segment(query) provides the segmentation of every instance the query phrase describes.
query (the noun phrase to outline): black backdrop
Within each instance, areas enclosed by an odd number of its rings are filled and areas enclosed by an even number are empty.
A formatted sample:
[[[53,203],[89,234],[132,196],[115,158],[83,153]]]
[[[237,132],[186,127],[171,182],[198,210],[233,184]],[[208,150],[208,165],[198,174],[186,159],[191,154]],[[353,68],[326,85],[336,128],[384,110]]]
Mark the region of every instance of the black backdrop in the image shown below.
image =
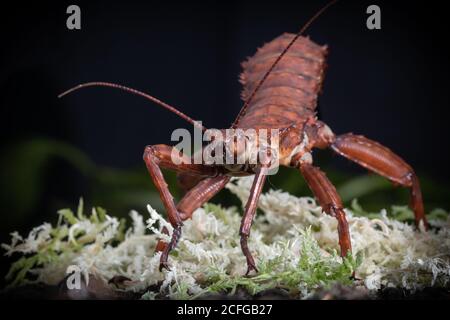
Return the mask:
[[[88,89],[59,101],[55,96],[70,86],[86,81],[98,80],[115,81],[147,91],[176,106],[192,117],[203,120],[207,127],[226,127],[231,123],[241,107],[239,96],[241,87],[237,80],[241,61],[255,52],[256,48],[284,32],[295,32],[325,2],[317,1],[254,1],[192,2],[168,0],[163,2],[143,1],[76,1],[82,10],[82,30],[70,32],[66,27],[66,7],[73,2],[45,2],[3,6],[0,32],[2,45],[0,65],[1,113],[2,125],[0,129],[3,142],[12,142],[21,137],[40,134],[65,139],[81,147],[100,163],[124,167],[141,163],[142,148],[147,144],[170,143],[170,134],[174,128],[190,126],[175,116],[141,99],[108,89]],[[449,178],[446,166],[449,162],[447,121],[449,68],[444,11],[438,8],[438,4],[420,2],[340,1],[306,31],[314,41],[330,47],[329,63],[323,95],[320,100],[320,115],[336,133],[352,131],[380,141],[391,147],[417,167],[428,170],[438,178]],[[377,2],[382,12],[382,30],[370,31],[365,26],[367,5]]]
[[[0,66],[1,150],[27,137],[44,136],[67,141],[82,149],[98,163],[123,168],[142,165],[142,154],[145,144],[169,143],[172,129],[190,126],[168,112],[137,97],[104,88],[88,89],[60,100],[56,98],[58,93],[80,82],[99,80],[117,82],[146,91],[178,107],[193,118],[202,120],[207,127],[223,128],[230,125],[242,105],[239,96],[241,88],[237,81],[241,62],[263,44],[284,32],[295,32],[325,1],[191,1],[68,1],[3,4],[0,32],[1,50]],[[383,1],[339,1],[306,32],[316,42],[329,45],[330,52],[324,90],[320,100],[320,116],[336,133],[355,132],[379,141],[395,150],[420,172],[425,172],[448,186],[450,155],[448,145],[449,67],[445,13],[438,2]],[[71,189],[63,188],[68,193],[83,194],[83,184],[69,171],[62,171],[51,184],[50,191],[61,192],[60,184],[69,177],[72,182]],[[82,14],[82,30],[70,32],[66,27],[66,8],[71,3],[79,4]],[[379,4],[382,14],[382,29],[373,31],[366,29],[366,7],[371,4]],[[348,169],[341,160],[335,158],[336,166]]]

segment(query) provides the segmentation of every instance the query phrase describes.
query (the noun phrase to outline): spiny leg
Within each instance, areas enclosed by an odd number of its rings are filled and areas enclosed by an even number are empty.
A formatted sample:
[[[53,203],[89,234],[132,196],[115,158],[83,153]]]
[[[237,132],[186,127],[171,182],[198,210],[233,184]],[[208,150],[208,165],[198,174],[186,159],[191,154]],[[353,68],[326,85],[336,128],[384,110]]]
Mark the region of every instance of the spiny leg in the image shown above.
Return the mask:
[[[339,154],[380,175],[389,179],[389,180],[402,186],[410,188],[411,192],[411,197],[410,206],[414,212],[416,225],[419,226],[421,221],[427,230],[427,221],[425,216],[421,190],[418,178],[412,168],[402,159],[388,148],[363,136],[350,134],[341,135],[336,137],[335,141],[331,144],[331,148]]]
[[[182,219],[174,203],[173,198],[169,190],[166,182],[161,171],[160,167],[186,172],[193,174],[207,176],[217,176],[217,168],[194,164],[190,164],[190,159],[177,152],[172,152],[175,148],[165,145],[156,145],[152,146],[146,146],[143,157],[151,177],[160,195],[160,197],[166,210],[170,222],[174,229],[170,243],[162,252],[160,262],[160,270],[164,268],[168,269],[167,261],[170,251],[175,248],[181,235]],[[173,155],[177,159],[172,159]]]
[[[248,248],[248,239],[250,235],[250,231],[253,220],[256,213],[257,206],[258,202],[266,177],[268,169],[266,166],[259,166],[256,171],[255,176],[250,192],[249,198],[246,204],[243,217],[241,222],[240,231],[240,242],[242,251],[246,258],[247,262],[247,269],[246,276],[253,270],[258,271],[255,265],[254,260]]]
[[[208,201],[221,190],[225,187],[225,185],[229,182],[230,178],[229,176],[219,175],[221,176],[205,178],[201,181],[195,186],[187,192],[179,202],[176,208],[179,214],[182,221],[189,219],[192,215],[194,211]],[[163,251],[168,246],[163,240],[159,240],[156,247],[156,251]],[[165,228],[161,231],[168,234],[168,230]]]
[[[334,186],[320,169],[308,163],[301,163],[300,168],[301,172],[310,188],[324,211],[328,214],[336,218],[338,222],[338,232],[341,255],[344,258],[352,250],[350,234],[348,225],[340,196],[338,194]]]

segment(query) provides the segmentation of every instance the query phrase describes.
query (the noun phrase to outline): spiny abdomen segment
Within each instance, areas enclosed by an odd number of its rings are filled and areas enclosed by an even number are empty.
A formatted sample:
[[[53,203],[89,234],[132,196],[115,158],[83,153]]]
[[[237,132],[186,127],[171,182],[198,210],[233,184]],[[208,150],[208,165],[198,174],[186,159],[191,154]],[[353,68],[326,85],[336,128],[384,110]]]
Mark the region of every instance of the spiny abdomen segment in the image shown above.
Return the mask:
[[[241,120],[238,127],[285,127],[301,121],[314,114],[317,103],[317,98],[322,86],[326,63],[327,47],[318,45],[305,37],[300,37],[278,63],[254,97],[248,108],[246,113]],[[257,50],[255,55],[242,63],[243,71],[240,76],[240,81],[244,86],[241,96],[243,100],[247,100],[264,75],[295,35],[285,33]]]

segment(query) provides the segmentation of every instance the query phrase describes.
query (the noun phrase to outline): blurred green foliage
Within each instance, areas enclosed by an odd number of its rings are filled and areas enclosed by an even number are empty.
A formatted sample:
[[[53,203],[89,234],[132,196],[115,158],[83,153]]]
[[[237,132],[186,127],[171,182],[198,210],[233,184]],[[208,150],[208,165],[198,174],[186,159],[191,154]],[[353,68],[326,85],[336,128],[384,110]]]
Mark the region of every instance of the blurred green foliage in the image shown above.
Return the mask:
[[[64,142],[43,138],[33,138],[16,144],[3,151],[0,160],[1,196],[2,206],[7,215],[2,217],[13,229],[31,216],[42,200],[43,193],[47,185],[54,183],[50,178],[49,172],[55,162],[61,161],[72,167],[76,174],[82,176],[87,189],[83,194],[73,194],[73,202],[81,196],[91,205],[99,205],[107,208],[121,216],[126,216],[131,208],[143,212],[149,202],[157,211],[164,209],[143,163],[139,168],[120,169],[96,165],[84,152]],[[383,208],[391,208],[392,204],[407,204],[409,200],[409,191],[404,188],[393,188],[390,182],[380,176],[369,174],[356,176],[336,170],[329,166],[321,165],[322,169],[336,186],[346,206],[352,206],[357,212],[358,204],[352,201],[357,198],[367,212],[376,212]],[[282,189],[298,196],[312,194],[299,172],[288,168],[280,168],[279,174],[269,177],[266,188]],[[419,173],[427,211],[439,207],[446,209],[450,208],[450,186],[439,185],[424,174]],[[239,201],[225,190],[214,198],[213,202],[220,203],[225,206],[239,205]],[[165,171],[165,177],[175,199],[179,199],[182,194],[177,186],[175,172]],[[54,206],[55,212],[57,208],[74,205],[61,198]],[[403,207],[397,212],[403,212],[408,217],[407,208]],[[57,216],[52,212],[48,213],[49,219]],[[65,189],[64,185],[54,187]]]

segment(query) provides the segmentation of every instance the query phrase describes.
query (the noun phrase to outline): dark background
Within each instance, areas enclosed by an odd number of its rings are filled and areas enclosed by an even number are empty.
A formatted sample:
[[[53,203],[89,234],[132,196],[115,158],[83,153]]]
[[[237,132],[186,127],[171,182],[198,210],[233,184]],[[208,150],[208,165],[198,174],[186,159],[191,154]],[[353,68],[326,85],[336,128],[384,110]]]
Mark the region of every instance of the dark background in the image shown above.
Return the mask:
[[[25,231],[43,221],[56,222],[55,210],[62,207],[75,207],[81,194],[87,202],[115,210],[112,214],[123,216],[131,208],[142,209],[144,203],[158,203],[141,157],[146,144],[170,143],[170,135],[174,129],[191,126],[163,109],[135,96],[104,88],[89,88],[59,100],[57,94],[78,83],[89,81],[107,81],[116,82],[148,92],[173,105],[210,128],[224,128],[231,124],[241,107],[239,82],[240,63],[260,46],[284,32],[296,32],[326,1],[194,1],[90,1],[40,2],[2,5],[0,74],[1,138],[1,242],[8,241],[8,233],[14,230]],[[355,132],[376,140],[393,149],[413,166],[421,177],[437,188],[424,187],[425,204],[429,210],[436,206],[450,208],[449,171],[450,155],[448,145],[449,67],[445,11],[436,2],[382,1],[340,1],[315,22],[306,33],[317,43],[329,45],[328,69],[319,108],[320,116],[336,133]],[[338,182],[342,175],[362,175],[364,171],[327,152],[319,152],[317,162],[335,173],[330,173]],[[371,4],[380,5],[382,14],[382,30],[366,29],[366,7]],[[66,7],[74,3],[81,7],[82,30],[67,30],[66,25]],[[275,178],[271,182],[274,187],[286,186]],[[2,273],[7,266],[2,261]],[[391,188],[384,193],[394,194]]]

